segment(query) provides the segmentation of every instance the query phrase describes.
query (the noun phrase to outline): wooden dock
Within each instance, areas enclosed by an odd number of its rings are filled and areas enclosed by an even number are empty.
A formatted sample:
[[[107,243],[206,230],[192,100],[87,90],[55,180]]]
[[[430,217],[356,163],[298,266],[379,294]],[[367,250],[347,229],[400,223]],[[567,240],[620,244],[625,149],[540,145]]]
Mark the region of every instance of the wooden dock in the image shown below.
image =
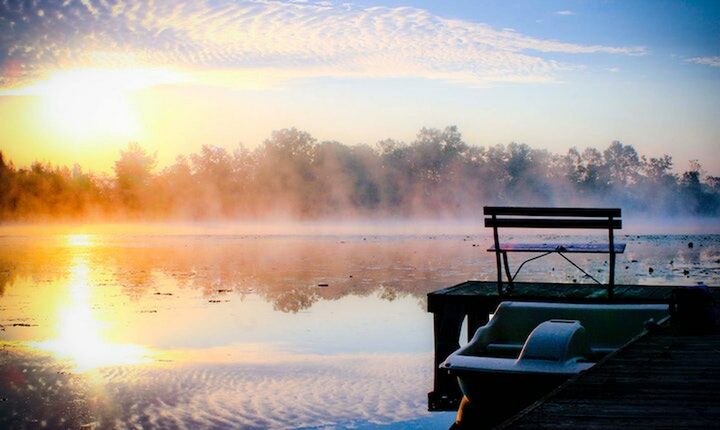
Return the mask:
[[[434,313],[434,367],[435,374],[433,391],[428,394],[428,410],[433,411],[443,411],[456,410],[462,397],[456,379],[448,375],[446,371],[439,369],[439,365],[453,352],[459,348],[459,339],[463,321],[467,316],[468,326],[468,337],[472,336],[477,328],[487,323],[489,316],[502,300],[589,303],[670,303],[674,286],[657,286],[615,285],[613,298],[609,298],[606,286],[595,284],[514,282],[513,290],[499,297],[496,281],[468,281],[457,285],[429,293],[427,299],[428,312]]]
[[[633,342],[587,371],[572,379],[515,417],[499,427],[507,429],[564,429],[573,428],[596,429],[636,428],[671,429],[701,429],[720,428],[720,333],[701,335],[683,335],[668,327],[660,331],[649,333]]]

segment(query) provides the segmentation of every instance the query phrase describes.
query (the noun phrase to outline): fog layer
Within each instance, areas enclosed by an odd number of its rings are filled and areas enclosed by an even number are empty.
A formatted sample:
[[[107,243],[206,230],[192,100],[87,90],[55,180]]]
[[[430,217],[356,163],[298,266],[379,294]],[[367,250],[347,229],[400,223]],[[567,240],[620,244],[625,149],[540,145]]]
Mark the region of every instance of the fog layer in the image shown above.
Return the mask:
[[[18,168],[0,154],[0,220],[78,219],[143,220],[283,219],[418,218],[472,218],[480,215],[483,205],[616,206],[637,215],[670,216],[720,216],[720,177],[706,176],[698,160],[692,160],[684,173],[676,173],[670,155],[640,155],[633,147],[614,140],[606,149],[571,149],[563,155],[517,143],[487,147],[468,145],[455,126],[443,130],[422,128],[413,142],[405,143],[389,139],[373,145],[347,145],[333,141],[319,142],[308,133],[292,128],[275,131],[261,146],[251,151],[241,146],[232,152],[207,144],[197,153],[178,157],[174,164],[159,170],[155,156],[133,142],[119,154],[112,176],[85,171],[81,166],[57,166],[38,162],[29,167]]]

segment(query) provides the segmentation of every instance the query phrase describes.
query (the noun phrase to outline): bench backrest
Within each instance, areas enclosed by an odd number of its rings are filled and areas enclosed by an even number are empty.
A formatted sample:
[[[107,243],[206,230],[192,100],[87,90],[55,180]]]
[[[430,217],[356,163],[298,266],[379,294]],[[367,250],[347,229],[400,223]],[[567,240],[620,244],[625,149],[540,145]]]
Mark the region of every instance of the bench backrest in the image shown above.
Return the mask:
[[[579,208],[539,207],[508,207],[484,206],[485,227],[500,228],[568,228],[591,229],[622,229],[621,208]]]

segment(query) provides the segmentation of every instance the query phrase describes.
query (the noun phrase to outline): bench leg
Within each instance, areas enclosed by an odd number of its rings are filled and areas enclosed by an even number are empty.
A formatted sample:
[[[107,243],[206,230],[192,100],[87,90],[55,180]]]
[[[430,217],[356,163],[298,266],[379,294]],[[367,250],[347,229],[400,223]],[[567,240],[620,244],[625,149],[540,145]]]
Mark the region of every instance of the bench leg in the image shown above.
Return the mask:
[[[610,252],[609,259],[609,274],[608,295],[608,299],[612,299],[614,295],[615,274],[616,256],[614,252]]]
[[[508,290],[511,291],[513,290],[513,281],[509,267],[507,252],[503,251],[502,254],[505,271],[508,281]]]
[[[609,273],[608,294],[608,298],[612,299],[614,294],[615,272],[615,256],[614,239],[614,235],[612,226],[610,226],[608,233],[608,247],[610,264],[609,265]],[[612,216],[608,220],[612,225],[613,218]]]

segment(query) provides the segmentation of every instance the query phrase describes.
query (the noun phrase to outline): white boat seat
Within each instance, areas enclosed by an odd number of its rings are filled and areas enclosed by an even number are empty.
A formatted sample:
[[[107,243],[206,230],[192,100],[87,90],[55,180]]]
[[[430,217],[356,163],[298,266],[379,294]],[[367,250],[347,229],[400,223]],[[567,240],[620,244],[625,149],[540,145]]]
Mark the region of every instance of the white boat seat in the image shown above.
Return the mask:
[[[559,362],[566,362],[581,359],[587,359],[591,353],[584,327],[577,320],[550,320],[540,324],[529,334],[517,361],[528,360],[541,360]]]
[[[453,355],[447,359],[443,365],[456,371],[474,371],[504,373],[533,373],[573,375],[592,366],[592,362],[587,359],[591,353],[586,337],[585,330],[578,321],[560,320],[551,320],[542,323],[529,335],[518,358],[511,358],[459,355]]]

